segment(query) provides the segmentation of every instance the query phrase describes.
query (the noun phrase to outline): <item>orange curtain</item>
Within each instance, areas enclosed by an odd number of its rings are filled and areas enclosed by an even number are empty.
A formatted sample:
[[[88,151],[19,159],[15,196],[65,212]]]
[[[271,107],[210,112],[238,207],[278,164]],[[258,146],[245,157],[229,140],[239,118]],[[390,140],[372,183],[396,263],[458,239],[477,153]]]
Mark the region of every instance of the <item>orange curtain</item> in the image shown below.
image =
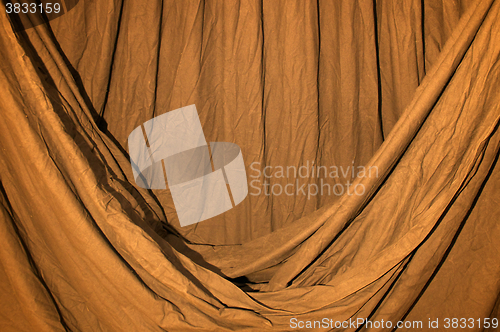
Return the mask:
[[[312,328],[337,331],[376,330],[392,331],[400,321],[403,329],[428,331],[430,322],[438,321],[440,331],[446,327],[446,319],[465,319],[471,331],[485,328],[500,317],[500,170],[497,164],[500,142],[498,127],[500,116],[500,1],[369,1],[365,0],[271,1],[132,1],[80,1],[73,9],[48,23],[22,30],[2,6],[0,17],[0,213],[0,331],[286,331]],[[241,148],[250,187],[247,199],[228,212],[190,226],[180,227],[170,190],[142,189],[134,182],[126,139],[132,130],[153,117],[195,103],[208,142],[234,142]],[[312,172],[303,177],[278,176],[279,169],[322,167],[339,170],[373,170],[362,175],[341,171],[335,176],[319,178]],[[357,193],[311,194],[309,188],[344,186],[348,180]],[[308,190],[286,194],[264,193],[263,188],[282,188],[296,180]]]

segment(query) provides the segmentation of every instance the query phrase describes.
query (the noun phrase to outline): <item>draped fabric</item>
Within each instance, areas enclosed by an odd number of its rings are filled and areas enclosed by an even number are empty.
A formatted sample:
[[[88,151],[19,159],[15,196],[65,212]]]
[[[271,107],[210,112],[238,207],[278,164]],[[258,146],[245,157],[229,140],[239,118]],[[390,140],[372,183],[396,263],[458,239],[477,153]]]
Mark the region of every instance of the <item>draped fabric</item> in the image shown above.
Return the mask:
[[[79,2],[74,9],[46,24],[21,30],[2,7],[0,18],[0,214],[0,331],[280,331],[301,330],[291,322],[333,321],[328,327],[316,325],[316,330],[393,330],[397,321],[422,322],[422,328],[400,330],[429,330],[428,323],[437,319],[441,331],[446,318],[473,319],[471,331],[484,329],[484,319],[500,318],[500,167],[497,162],[500,145],[500,1],[397,1],[339,0],[299,1],[106,0]],[[225,213],[190,226],[180,227],[170,190],[143,189],[135,185],[126,140],[133,129],[161,114],[195,103],[208,142],[233,142],[241,148],[250,188],[246,200]],[[313,171],[302,177],[277,176],[280,168],[311,169],[317,167],[340,170],[337,176],[318,178]],[[311,194],[309,188],[344,186],[347,180],[358,191],[338,194]],[[282,188],[298,180],[308,190],[289,194],[266,193],[263,189]],[[393,323],[377,328],[367,324],[357,326],[333,324],[357,319]],[[353,170],[368,170],[360,177]]]

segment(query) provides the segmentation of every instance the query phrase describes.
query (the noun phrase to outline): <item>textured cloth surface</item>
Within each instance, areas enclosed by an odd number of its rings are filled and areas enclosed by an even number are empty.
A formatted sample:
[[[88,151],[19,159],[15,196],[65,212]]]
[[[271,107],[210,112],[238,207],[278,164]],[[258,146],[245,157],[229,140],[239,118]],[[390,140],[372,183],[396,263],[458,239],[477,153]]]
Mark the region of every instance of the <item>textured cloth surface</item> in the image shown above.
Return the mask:
[[[81,1],[70,11],[47,24],[24,30],[15,28],[3,6],[0,15],[0,243],[0,331],[291,331],[291,319],[310,321],[368,318],[372,321],[422,321],[425,331],[429,320],[452,318],[474,318],[478,332],[477,319],[500,318],[500,169],[497,162],[500,145],[500,1],[369,1],[365,0],[313,1],[138,1]],[[169,190],[146,190],[135,185],[127,149],[127,136],[138,126],[156,116],[195,103],[207,142],[233,142],[241,148],[249,181],[283,188],[296,178],[262,175],[266,167],[336,167],[340,169],[374,169],[360,177],[348,172],[324,179],[311,175],[298,179],[305,185],[343,185],[348,181],[361,192],[340,195],[256,194],[252,186],[246,199],[227,213],[181,228]],[[356,331],[352,326],[332,330]]]

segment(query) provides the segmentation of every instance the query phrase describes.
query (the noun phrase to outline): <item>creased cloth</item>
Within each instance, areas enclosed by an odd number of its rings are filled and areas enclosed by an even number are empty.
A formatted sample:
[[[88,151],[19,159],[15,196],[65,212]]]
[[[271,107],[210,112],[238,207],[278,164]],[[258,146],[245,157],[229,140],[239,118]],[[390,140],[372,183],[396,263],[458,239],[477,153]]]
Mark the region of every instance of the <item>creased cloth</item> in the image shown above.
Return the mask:
[[[290,319],[343,321],[369,317],[371,321],[423,321],[448,318],[500,318],[500,169],[498,165],[500,105],[500,1],[470,1],[182,1],[103,1],[80,1],[74,9],[47,24],[16,33],[4,9],[0,15],[0,215],[0,331],[291,331]],[[195,225],[180,227],[169,191],[142,189],[135,184],[127,152],[127,137],[133,129],[155,116],[195,103],[208,141],[232,142],[240,146],[247,170],[253,165],[323,165],[376,167],[379,172],[353,181],[366,189],[360,196],[250,195],[231,211]],[[286,184],[287,179],[270,178],[271,184]],[[355,331],[351,327],[332,330]]]

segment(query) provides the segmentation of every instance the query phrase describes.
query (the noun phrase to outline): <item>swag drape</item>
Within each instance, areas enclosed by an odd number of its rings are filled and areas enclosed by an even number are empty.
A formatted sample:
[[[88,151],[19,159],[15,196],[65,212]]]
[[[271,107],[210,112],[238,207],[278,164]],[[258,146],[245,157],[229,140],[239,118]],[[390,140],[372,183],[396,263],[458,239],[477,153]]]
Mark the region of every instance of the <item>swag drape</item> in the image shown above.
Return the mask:
[[[498,165],[500,104],[500,1],[473,1],[283,1],[131,1],[80,1],[74,9],[46,24],[15,32],[15,24],[2,8],[0,16],[0,178],[1,184],[0,331],[291,331],[291,320],[341,322],[363,318],[373,322],[422,321],[424,331],[437,318],[442,329],[445,318],[473,318],[476,324],[469,330],[484,330],[483,320],[500,316],[500,170]],[[263,175],[264,167],[364,167],[378,170],[358,178],[345,173],[324,180],[333,185],[350,181],[364,191],[343,195],[258,194],[250,187],[247,199],[226,213],[190,226],[180,227],[170,191],[141,189],[134,181],[127,149],[127,137],[133,129],[155,116],[195,103],[208,142],[229,141],[240,146],[249,180],[267,181],[268,185],[286,186],[290,178]],[[377,330],[368,325],[330,326],[318,330]],[[300,179],[306,184],[320,184],[320,179],[311,175]]]

